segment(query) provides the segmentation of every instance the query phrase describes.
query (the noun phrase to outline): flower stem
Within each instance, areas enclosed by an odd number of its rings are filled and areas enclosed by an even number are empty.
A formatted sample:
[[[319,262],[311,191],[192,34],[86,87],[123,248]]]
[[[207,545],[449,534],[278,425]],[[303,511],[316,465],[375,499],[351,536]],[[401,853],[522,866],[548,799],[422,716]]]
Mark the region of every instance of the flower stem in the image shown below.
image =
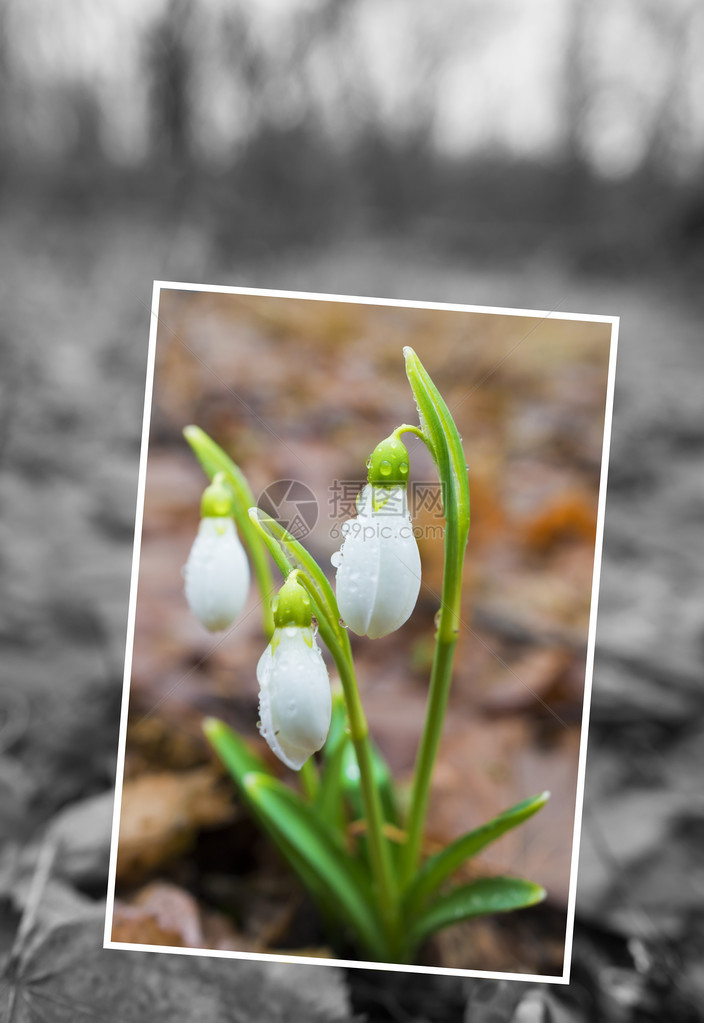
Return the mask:
[[[359,695],[349,641],[346,635],[344,645],[332,650],[338,669],[345,699],[350,730],[350,736],[354,746],[359,767],[361,788],[367,823],[367,835],[380,910],[391,955],[395,955],[400,941],[398,914],[398,886],[391,859],[389,843],[384,831],[384,821],[380,794],[374,780],[371,748],[368,725]]]
[[[301,767],[299,774],[303,791],[308,801],[312,802],[318,791],[320,782],[314,759],[312,756]]]
[[[458,631],[461,584],[461,562],[448,536],[445,552],[445,566],[440,615],[438,624],[424,729],[417,758],[411,794],[409,814],[407,824],[407,839],[402,856],[402,883],[407,885],[413,877],[418,866],[430,792],[433,769],[442,733],[452,678],[452,667]]]
[[[393,435],[399,437],[404,433],[411,433],[420,439],[424,444],[428,445],[428,439],[419,426],[411,424],[402,424],[393,431]]]

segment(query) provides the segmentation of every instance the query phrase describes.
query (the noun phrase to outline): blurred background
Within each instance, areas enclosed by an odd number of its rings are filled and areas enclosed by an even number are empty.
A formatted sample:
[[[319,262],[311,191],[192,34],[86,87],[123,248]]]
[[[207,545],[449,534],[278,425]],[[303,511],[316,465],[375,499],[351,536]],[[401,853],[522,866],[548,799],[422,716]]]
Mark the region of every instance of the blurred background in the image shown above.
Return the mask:
[[[702,660],[704,621],[699,525],[702,511],[701,276],[704,264],[703,93],[704,10],[693,2],[454,3],[262,2],[255,7],[212,0],[111,5],[7,0],[0,7],[0,218],[3,510],[0,527],[2,678],[0,693],[0,946],[9,957],[1,997],[8,1003],[19,977],[50,1019],[101,994],[134,1015],[157,990],[175,1020],[199,1008],[202,1018],[338,1018],[564,1020],[698,1019],[704,984],[704,877],[701,870]],[[130,571],[151,284],[153,278],[621,315],[621,332],[572,983],[564,988],[438,980],[312,967],[285,974],[253,965],[100,950]]]

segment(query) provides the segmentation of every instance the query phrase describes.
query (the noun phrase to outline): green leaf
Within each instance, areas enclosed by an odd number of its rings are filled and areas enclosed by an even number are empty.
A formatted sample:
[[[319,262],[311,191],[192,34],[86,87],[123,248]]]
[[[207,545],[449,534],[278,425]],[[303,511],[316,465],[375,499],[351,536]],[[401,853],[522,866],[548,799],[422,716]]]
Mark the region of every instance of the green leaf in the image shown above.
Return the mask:
[[[269,773],[264,761],[251,749],[247,742],[243,739],[225,723],[217,718],[205,718],[202,724],[203,730],[207,738],[229,771],[238,782],[249,772]]]
[[[339,916],[343,916],[372,955],[383,960],[385,954],[379,922],[374,911],[366,879],[359,868],[332,839],[311,808],[300,801],[294,792],[278,784],[270,776],[252,772],[244,777],[243,782],[249,798],[268,819],[273,822],[300,857],[317,876],[334,900]]]
[[[301,858],[275,825],[250,798],[244,783],[244,778],[251,773],[269,774],[268,769],[262,760],[251,750],[246,742],[223,722],[217,719],[209,718],[202,723],[206,736],[234,780],[245,802],[262,829],[270,838],[290,865],[320,903],[325,904],[328,893],[319,880],[315,871],[311,871],[307,862]],[[269,775],[278,786],[282,784]]]
[[[273,622],[270,604],[274,589],[273,581],[266,553],[266,548],[258,532],[253,526],[248,513],[249,508],[254,504],[254,498],[245,476],[229,455],[198,426],[190,425],[183,429],[184,437],[189,444],[204,471],[211,481],[217,473],[223,473],[227,485],[231,491],[233,503],[233,515],[249,553],[263,604],[263,619],[265,632],[270,636],[273,631]]]
[[[273,822],[261,813],[260,809],[250,798],[244,784],[244,778],[251,772],[264,774],[269,773],[266,765],[249,747],[246,742],[223,722],[210,717],[203,722],[203,729],[208,739],[232,777],[250,810],[262,828],[269,836],[281,853],[313,894],[321,899],[325,898],[326,892],[317,881],[317,875],[309,869],[308,864],[299,857],[296,851],[284,838]]]
[[[406,371],[418,408],[421,429],[436,462],[443,487],[443,499],[445,515],[448,520],[456,519],[460,537],[459,549],[462,554],[466,545],[470,519],[470,506],[467,468],[461,439],[452,416],[444,400],[413,349],[405,346]]]
[[[271,775],[262,761],[234,731],[221,721],[211,718],[203,723],[205,734],[232,776],[254,816],[316,900],[328,919],[343,919],[356,933],[373,955],[383,958],[383,950],[366,880],[357,865],[352,862],[324,825],[294,792]]]
[[[467,860],[494,841],[529,818],[543,807],[551,795],[547,791],[519,803],[481,826],[467,833],[454,841],[424,863],[408,890],[405,902],[407,910],[412,913],[457,869]]]
[[[417,946],[434,932],[473,917],[514,910],[534,905],[543,900],[546,894],[542,887],[532,882],[518,878],[504,877],[494,877],[481,879],[459,887],[433,904],[428,910],[410,923],[410,938],[412,945]]]

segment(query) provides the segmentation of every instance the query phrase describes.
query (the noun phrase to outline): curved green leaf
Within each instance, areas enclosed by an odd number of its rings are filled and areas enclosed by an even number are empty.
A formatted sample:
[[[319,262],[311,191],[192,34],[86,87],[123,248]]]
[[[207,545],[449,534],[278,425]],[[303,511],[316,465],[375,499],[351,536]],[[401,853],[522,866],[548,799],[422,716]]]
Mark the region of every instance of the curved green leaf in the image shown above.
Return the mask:
[[[453,418],[444,400],[414,350],[407,346],[404,350],[407,376],[416,401],[421,428],[436,461],[443,488],[443,504],[447,520],[456,519],[460,536],[460,551],[464,551],[469,530],[470,506],[468,476],[462,442]]]
[[[536,796],[518,803],[481,826],[467,833],[454,841],[423,864],[407,892],[405,904],[409,913],[413,912],[457,869],[468,859],[540,810],[549,799],[550,793],[546,791]]]
[[[203,722],[203,729],[206,736],[232,777],[251,812],[262,828],[269,836],[281,853],[311,892],[323,904],[327,894],[324,888],[319,882],[316,874],[285,839],[272,821],[262,814],[259,808],[249,797],[244,785],[244,778],[248,773],[255,772],[266,774],[268,769],[265,764],[249,747],[246,742],[223,722],[210,717]]]
[[[243,784],[249,798],[269,820],[275,822],[277,828],[328,890],[335,903],[338,912],[354,929],[362,942],[374,957],[384,959],[385,951],[378,919],[374,911],[366,881],[357,864],[348,857],[332,839],[311,808],[300,801],[294,792],[279,784],[270,776],[252,772],[244,776]]]
[[[270,773],[265,763],[250,747],[247,742],[224,722],[211,716],[203,720],[202,727],[206,737],[235,780],[239,783],[246,773],[253,771],[261,773]]]
[[[508,877],[493,877],[478,880],[457,888],[446,896],[438,900],[424,913],[410,922],[410,939],[413,946],[418,945],[433,933],[469,918],[501,912],[506,912],[534,905],[543,900],[546,894],[541,886],[523,879]]]
[[[357,864],[351,861],[324,824],[294,792],[271,775],[262,761],[234,731],[221,721],[211,718],[203,723],[205,734],[232,776],[255,817],[329,918],[342,918],[350,925],[373,954],[383,958],[383,951],[366,881]]]

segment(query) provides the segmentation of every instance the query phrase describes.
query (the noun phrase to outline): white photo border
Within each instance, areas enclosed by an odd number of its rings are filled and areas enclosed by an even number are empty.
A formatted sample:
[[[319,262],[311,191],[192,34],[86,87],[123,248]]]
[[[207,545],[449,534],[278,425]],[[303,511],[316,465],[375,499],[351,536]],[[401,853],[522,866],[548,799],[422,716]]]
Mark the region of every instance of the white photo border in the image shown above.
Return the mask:
[[[568,985],[570,980],[575,914],[578,866],[581,836],[587,751],[606,502],[620,317],[614,316],[462,304],[379,298],[334,294],[162,281],[156,280],[153,284],[135,523],[116,777],[103,948],[109,949],[155,952],[228,959],[240,959],[400,972]],[[128,710],[134,642],[139,571],[154,378],[161,291],[185,291],[331,302],[535,318],[539,323],[547,319],[606,323],[611,324],[611,330],[597,518],[577,781],[563,967],[563,973],[558,976],[456,969],[289,955],[203,949],[113,941],[111,937],[114,903],[119,827],[122,797]]]

